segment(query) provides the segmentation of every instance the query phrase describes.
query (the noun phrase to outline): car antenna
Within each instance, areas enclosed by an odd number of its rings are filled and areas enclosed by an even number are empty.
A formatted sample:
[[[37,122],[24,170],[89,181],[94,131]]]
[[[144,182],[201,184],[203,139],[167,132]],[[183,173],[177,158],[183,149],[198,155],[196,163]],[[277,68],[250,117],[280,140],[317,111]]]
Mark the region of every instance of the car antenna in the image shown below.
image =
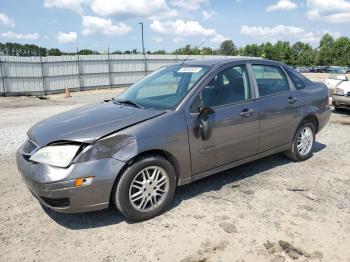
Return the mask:
[[[215,30],[213,33],[206,38],[197,46],[194,47],[199,48],[207,42],[210,38],[214,37],[217,33]],[[184,62],[188,60],[191,55],[190,53],[182,62],[181,65],[185,63]]]

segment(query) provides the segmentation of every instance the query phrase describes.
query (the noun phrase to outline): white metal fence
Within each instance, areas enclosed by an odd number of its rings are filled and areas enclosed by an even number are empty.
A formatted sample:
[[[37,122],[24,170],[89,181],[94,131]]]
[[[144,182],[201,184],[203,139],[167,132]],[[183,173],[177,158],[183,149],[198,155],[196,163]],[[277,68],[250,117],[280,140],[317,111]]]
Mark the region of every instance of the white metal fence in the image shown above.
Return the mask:
[[[183,61],[187,56],[181,55],[142,55],[80,55],[75,56],[45,57],[26,57],[0,56],[0,94],[5,96],[22,95],[44,95],[52,93],[63,93],[66,87],[74,91],[101,88],[127,86],[137,81],[149,73],[163,66],[176,63]],[[192,56],[188,59],[199,59],[208,58],[208,56]]]

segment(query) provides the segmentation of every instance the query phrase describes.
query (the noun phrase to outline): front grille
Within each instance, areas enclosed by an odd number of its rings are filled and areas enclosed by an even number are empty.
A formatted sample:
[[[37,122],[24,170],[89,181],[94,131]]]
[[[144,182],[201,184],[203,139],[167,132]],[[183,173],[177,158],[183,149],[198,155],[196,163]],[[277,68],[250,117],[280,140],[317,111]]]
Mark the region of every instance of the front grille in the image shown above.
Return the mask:
[[[24,145],[23,148],[23,153],[26,154],[30,155],[37,147],[34,143],[29,140],[27,140]]]
[[[50,198],[40,197],[45,203],[53,207],[68,207],[70,204],[69,198]]]

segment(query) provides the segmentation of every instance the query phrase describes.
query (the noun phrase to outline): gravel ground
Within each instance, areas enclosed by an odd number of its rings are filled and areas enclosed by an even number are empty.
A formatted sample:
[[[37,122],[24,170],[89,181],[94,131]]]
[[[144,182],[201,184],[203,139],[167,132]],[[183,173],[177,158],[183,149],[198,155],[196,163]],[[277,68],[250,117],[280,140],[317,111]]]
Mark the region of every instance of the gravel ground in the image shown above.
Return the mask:
[[[43,208],[31,195],[24,184],[15,166],[14,155],[16,149],[25,139],[25,132],[32,125],[38,121],[49,116],[86,103],[99,101],[117,94],[120,90],[115,89],[78,93],[73,93],[71,98],[66,99],[59,95],[52,96],[47,100],[40,100],[36,98],[0,98],[0,132],[1,136],[0,171],[2,177],[0,187],[0,248],[1,252],[0,261],[187,261],[293,261],[350,261],[350,161],[350,112],[332,113],[331,121],[318,136],[313,157],[305,162],[295,163],[278,154],[238,167],[185,186],[178,188],[174,203],[167,213],[148,221],[129,225],[113,207],[103,211],[79,214],[60,214]]]

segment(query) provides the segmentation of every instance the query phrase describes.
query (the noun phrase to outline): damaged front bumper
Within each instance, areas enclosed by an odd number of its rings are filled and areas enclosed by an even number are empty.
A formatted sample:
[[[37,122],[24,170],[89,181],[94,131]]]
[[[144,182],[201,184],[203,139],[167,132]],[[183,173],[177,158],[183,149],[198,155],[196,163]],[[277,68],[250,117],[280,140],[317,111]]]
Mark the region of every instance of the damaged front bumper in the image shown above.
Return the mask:
[[[83,212],[103,209],[109,206],[110,197],[115,180],[125,163],[113,158],[108,158],[73,164],[66,168],[53,167],[46,164],[37,163],[30,161],[26,155],[22,154],[22,146],[17,152],[16,157],[18,169],[22,176],[28,188],[32,193],[42,204],[51,209],[61,212],[70,213]],[[94,177],[90,184],[77,187],[74,182],[77,178]]]

